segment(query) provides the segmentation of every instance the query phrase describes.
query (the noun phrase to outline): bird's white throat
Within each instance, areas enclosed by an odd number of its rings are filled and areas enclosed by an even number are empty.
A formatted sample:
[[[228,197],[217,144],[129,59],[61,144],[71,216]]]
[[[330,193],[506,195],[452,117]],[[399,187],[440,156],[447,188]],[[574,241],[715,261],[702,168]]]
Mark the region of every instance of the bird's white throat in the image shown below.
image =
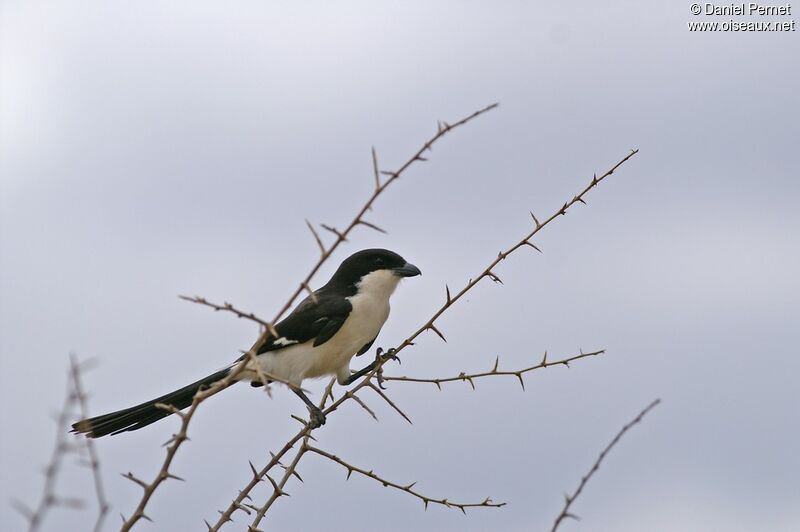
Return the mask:
[[[358,291],[355,297],[361,294],[368,294],[373,298],[379,300],[385,298],[387,301],[397,287],[401,278],[389,270],[377,270],[366,275],[355,285]]]

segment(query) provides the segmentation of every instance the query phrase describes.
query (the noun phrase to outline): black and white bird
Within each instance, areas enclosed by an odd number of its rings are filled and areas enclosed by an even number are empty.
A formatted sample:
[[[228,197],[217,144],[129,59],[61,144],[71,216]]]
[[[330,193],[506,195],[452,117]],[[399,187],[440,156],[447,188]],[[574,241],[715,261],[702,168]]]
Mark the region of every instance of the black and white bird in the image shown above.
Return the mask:
[[[383,249],[366,249],[358,252],[345,259],[327,283],[306,298],[284,319],[274,326],[277,335],[266,333],[253,347],[261,375],[271,376],[290,385],[292,389],[307,405],[311,414],[310,422],[313,428],[325,424],[325,416],[308,398],[301,389],[303,379],[335,375],[339,384],[346,385],[375,368],[375,362],[355,373],[351,373],[350,364],[352,356],[365,353],[373,344],[390,312],[389,299],[402,278],[420,275],[421,271],[394,252]],[[72,425],[72,431],[94,438],[138,429],[170,415],[169,411],[154,405],[159,403],[172,406],[179,410],[190,406],[196,393],[229,375],[244,356],[229,366],[187,386],[142,404],[107,414],[82,420]],[[254,386],[260,386],[259,371],[251,364],[237,375],[236,381],[247,380]]]

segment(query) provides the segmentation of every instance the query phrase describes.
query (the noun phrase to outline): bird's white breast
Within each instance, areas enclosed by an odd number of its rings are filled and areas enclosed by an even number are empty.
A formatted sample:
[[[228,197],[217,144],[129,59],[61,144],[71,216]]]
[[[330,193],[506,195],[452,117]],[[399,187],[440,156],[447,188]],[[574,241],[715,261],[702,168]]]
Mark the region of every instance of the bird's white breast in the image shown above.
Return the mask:
[[[349,363],[354,354],[376,337],[388,317],[390,310],[389,299],[401,279],[388,270],[379,270],[364,276],[357,286],[359,292],[348,298],[352,306],[352,310],[342,326],[332,338],[323,344],[315,347],[311,341],[264,354],[258,357],[263,372],[299,386],[304,379],[336,374],[340,383],[350,375]]]

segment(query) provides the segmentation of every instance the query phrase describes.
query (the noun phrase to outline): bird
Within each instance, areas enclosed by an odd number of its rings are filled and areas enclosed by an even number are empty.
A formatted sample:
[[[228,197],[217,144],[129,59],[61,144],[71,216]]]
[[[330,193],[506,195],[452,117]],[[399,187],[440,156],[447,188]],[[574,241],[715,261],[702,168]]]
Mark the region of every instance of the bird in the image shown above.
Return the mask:
[[[255,356],[256,366],[250,361],[228,386],[245,380],[255,387],[274,382],[267,378],[267,383],[261,382],[267,376],[287,384],[303,401],[310,411],[309,426],[316,429],[325,423],[325,415],[307,396],[301,387],[305,379],[335,375],[338,383],[345,386],[373,370],[378,359],[354,374],[350,369],[351,358],[369,351],[390,313],[389,299],[402,279],[421,275],[420,269],[395,252],[385,249],[365,249],[352,254],[343,261],[327,283],[310,294],[295,307],[290,314],[261,336],[251,349]],[[247,355],[243,356],[230,365],[182,388],[132,407],[78,421],[72,425],[71,432],[94,438],[140,429],[191,405],[195,394],[227,377]],[[166,409],[156,404],[172,406]]]

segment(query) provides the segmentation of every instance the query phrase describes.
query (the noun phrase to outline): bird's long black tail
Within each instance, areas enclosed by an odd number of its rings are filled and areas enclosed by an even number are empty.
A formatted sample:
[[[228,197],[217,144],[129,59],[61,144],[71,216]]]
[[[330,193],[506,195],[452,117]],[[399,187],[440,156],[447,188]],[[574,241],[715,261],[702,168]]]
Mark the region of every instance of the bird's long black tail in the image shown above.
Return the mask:
[[[82,420],[72,425],[72,433],[86,434],[87,437],[96,438],[110,434],[114,435],[122,432],[136,430],[170,415],[170,411],[154,406],[158,403],[173,406],[179,410],[190,406],[197,391],[204,387],[207,387],[227,376],[231,370],[226,368],[182,388],[157,398],[129,408],[99,416]]]

